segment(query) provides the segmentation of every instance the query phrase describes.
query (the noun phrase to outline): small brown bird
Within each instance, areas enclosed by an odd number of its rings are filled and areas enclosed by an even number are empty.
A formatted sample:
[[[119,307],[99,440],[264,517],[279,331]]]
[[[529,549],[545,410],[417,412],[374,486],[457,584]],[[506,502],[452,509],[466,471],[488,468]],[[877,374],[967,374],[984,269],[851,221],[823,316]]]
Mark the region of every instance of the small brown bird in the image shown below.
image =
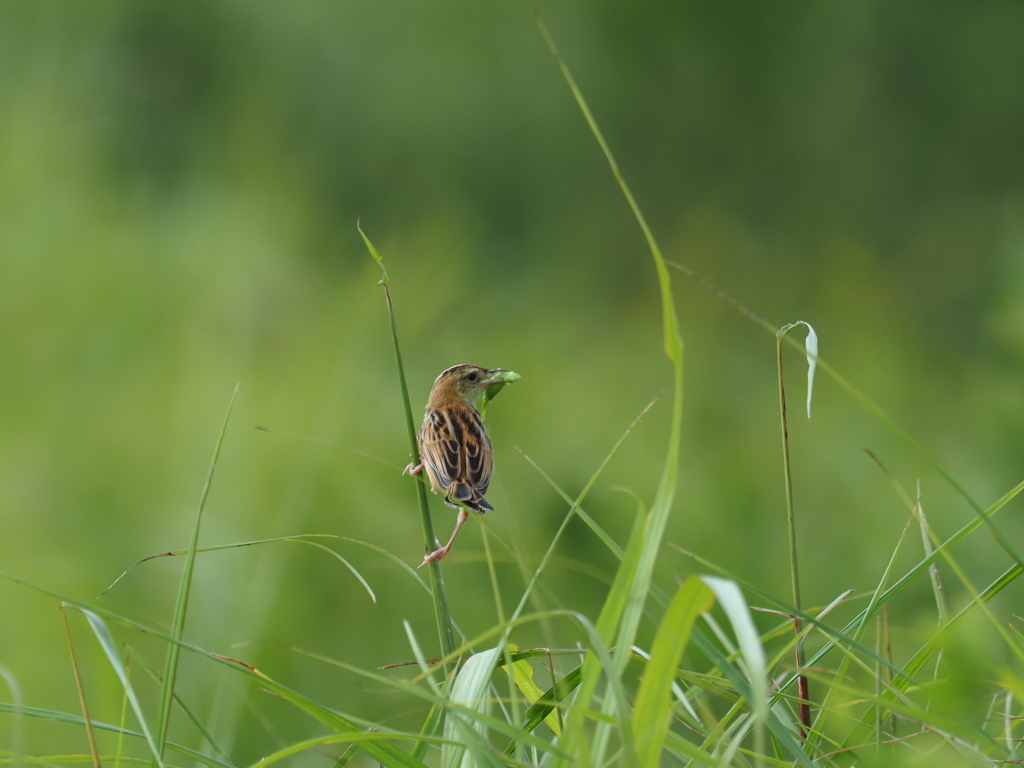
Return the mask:
[[[436,539],[437,548],[425,557],[420,567],[447,554],[460,528],[469,517],[467,509],[481,514],[494,508],[485,498],[494,467],[493,449],[476,404],[479,397],[491,386],[517,381],[520,375],[501,369],[487,369],[476,365],[460,364],[444,370],[435,381],[428,399],[424,421],[419,433],[420,464],[415,467],[410,463],[406,470],[414,476],[425,468],[434,494],[443,494],[446,505],[459,510],[456,526],[447,544],[442,547]]]

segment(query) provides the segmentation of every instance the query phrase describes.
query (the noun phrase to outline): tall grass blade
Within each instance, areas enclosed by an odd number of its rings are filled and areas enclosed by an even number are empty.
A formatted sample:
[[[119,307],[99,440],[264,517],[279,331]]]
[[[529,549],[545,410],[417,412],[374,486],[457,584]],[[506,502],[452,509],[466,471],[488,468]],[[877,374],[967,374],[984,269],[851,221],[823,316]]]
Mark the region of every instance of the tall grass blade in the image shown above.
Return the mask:
[[[544,24],[537,18],[538,26],[553,55],[645,238],[656,269],[661,299],[664,350],[673,368],[673,392],[669,442],[666,459],[658,489],[641,533],[642,539],[637,549],[635,561],[629,567],[624,559],[611,590],[622,590],[613,602],[610,594],[607,606],[614,602],[619,608],[609,612],[603,610],[598,625],[606,642],[611,637],[603,631],[613,632],[615,640],[614,670],[607,670],[610,675],[620,675],[626,665],[649,589],[653,571],[676,490],[683,404],[683,344],[678,325],[668,268],[660,248],[615,159],[582,93]],[[593,757],[595,763],[602,763],[610,732],[607,726],[599,725],[595,735]],[[566,733],[570,745],[582,736],[576,727]],[[602,711],[607,712],[612,705],[612,698],[606,696]],[[590,688],[586,671],[580,693]],[[589,658],[585,664],[597,664]]]
[[[401,352],[394,310],[389,288],[389,278],[382,258],[357,221],[357,229],[369,252],[382,270],[382,278],[379,282],[384,289],[390,324],[400,390],[402,396],[411,460],[416,461],[419,454],[417,430],[412,411]],[[453,656],[457,647],[440,564],[439,560],[432,560],[428,566],[431,580],[431,588],[436,623],[442,655],[447,658]],[[431,553],[435,547],[435,539],[425,483],[415,483],[426,552]]]
[[[182,572],[180,584],[171,627],[170,636],[175,642],[169,644],[166,655],[158,716],[157,745],[157,763],[162,755],[167,738],[180,650],[179,642],[183,635],[189,597],[202,518],[233,407],[239,388],[237,383],[230,400],[216,445],[193,525],[188,550]]]

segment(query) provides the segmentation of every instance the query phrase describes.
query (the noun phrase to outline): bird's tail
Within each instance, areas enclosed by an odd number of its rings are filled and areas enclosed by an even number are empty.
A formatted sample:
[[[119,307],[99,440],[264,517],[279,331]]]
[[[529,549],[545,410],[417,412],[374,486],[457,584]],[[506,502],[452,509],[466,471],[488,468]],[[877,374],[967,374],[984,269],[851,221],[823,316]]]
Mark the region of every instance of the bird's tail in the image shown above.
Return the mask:
[[[469,485],[465,483],[455,483],[450,490],[449,497],[453,500],[462,504],[480,514],[494,510],[493,506],[481,495]]]

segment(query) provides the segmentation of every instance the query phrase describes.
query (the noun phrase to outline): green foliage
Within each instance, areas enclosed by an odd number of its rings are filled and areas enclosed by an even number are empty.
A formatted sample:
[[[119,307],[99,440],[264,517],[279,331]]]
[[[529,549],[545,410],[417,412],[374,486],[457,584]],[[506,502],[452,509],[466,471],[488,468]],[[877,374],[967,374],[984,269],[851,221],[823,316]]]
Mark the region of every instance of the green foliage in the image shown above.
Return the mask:
[[[1015,611],[1023,568],[1017,520],[1020,416],[1014,358],[1019,340],[1019,195],[1020,11],[1009,5],[936,13],[925,31],[910,6],[777,8],[773,18],[731,19],[717,7],[593,7],[593,39],[573,38],[561,8],[552,27],[586,77],[579,87],[559,53],[554,56],[618,186],[586,183],[580,128],[527,19],[504,8],[457,7],[470,38],[434,8],[400,26],[375,4],[253,6],[242,21],[216,5],[160,3],[71,9],[56,22],[27,4],[3,8],[5,96],[0,354],[12,375],[0,377],[0,617],[0,765],[80,763],[87,752],[86,716],[104,764],[468,766],[984,765],[1020,761],[1024,645]],[[450,558],[417,572],[419,547],[433,548],[433,520],[424,484],[399,475],[415,446],[415,413],[439,367],[456,362],[509,365],[526,374],[513,399],[487,415],[498,453],[494,512],[482,518],[484,553],[464,538]],[[786,466],[778,466],[768,351],[775,328],[723,293],[691,293],[693,267],[728,276],[729,292],[783,316],[813,316],[833,363],[820,359],[815,425],[789,423]],[[239,377],[244,385],[187,523],[222,396]],[[344,234],[355,216],[404,222],[382,250]],[[420,46],[460,52],[468,42],[481,48],[477,65],[451,68]],[[67,604],[74,672],[52,631],[58,603]],[[730,306],[749,321],[754,341],[728,327]],[[809,721],[801,729],[800,673],[809,680]],[[793,597],[787,597],[786,538],[792,546]],[[129,562],[138,562],[100,598],[92,597]],[[682,327],[687,332],[687,402],[684,408]],[[630,212],[650,254],[641,261]],[[914,555],[913,525],[924,533],[924,552]],[[527,49],[546,69],[515,61]],[[472,94],[460,111],[448,94]]]

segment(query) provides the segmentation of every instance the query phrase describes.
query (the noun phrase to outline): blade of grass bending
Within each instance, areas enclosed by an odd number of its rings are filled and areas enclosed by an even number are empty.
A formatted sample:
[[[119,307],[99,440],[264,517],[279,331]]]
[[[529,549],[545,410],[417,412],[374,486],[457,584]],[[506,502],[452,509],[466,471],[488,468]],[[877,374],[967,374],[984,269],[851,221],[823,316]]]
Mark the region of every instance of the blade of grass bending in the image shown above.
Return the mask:
[[[765,752],[764,733],[768,712],[768,681],[766,660],[763,646],[750,614],[750,609],[742,593],[735,582],[711,576],[704,576],[703,581],[714,593],[717,600],[729,619],[738,643],[741,658],[750,686],[750,694],[747,701],[750,712],[750,721],[754,729],[754,748],[759,761]],[[736,748],[740,745],[737,739]]]
[[[669,731],[673,707],[670,688],[697,617],[711,608],[715,598],[713,592],[699,577],[691,576],[679,587],[656,633],[649,660],[643,672],[630,723],[637,748],[638,766],[654,768],[660,764],[662,746]]]
[[[196,554],[223,550],[248,547],[266,543],[285,542],[298,543],[317,548],[330,554],[348,568],[371,597],[372,601],[376,602],[375,594],[366,580],[352,564],[338,552],[324,545],[307,540],[317,538],[330,538],[355,543],[380,552],[386,554],[385,550],[365,542],[347,537],[330,534],[301,534],[294,536],[277,537],[265,539],[202,547],[196,547]],[[142,564],[158,558],[183,556],[188,554],[188,550],[175,550],[148,556],[136,562],[119,575],[98,597],[102,597],[134,569]]]
[[[164,765],[162,758],[161,749],[153,738],[117,648],[104,621],[97,615],[91,611],[84,609],[80,609],[85,616],[109,662],[113,668],[125,691],[140,727],[152,752],[155,763],[160,766]],[[88,715],[86,711],[85,716],[88,723]],[[92,732],[89,727],[90,739]]]
[[[767,708],[767,670],[765,654],[760,638],[750,614],[748,605],[736,583],[732,581],[710,576],[703,576],[703,581],[713,592],[715,597],[725,612],[731,623],[737,640],[741,657],[745,663],[747,676],[751,687],[750,710],[757,720],[764,720]]]
[[[193,525],[187,554],[183,569],[171,627],[170,636],[176,641],[180,641],[183,633],[202,517],[211,487],[213,478],[233,407],[239,388],[237,383],[229,403],[215,448]],[[173,642],[168,646],[165,663],[158,716],[157,747],[157,757],[162,756],[167,736],[180,649],[178,642]]]
[[[369,252],[382,270],[382,279],[378,282],[384,289],[389,318],[400,389],[402,397],[411,457],[415,462],[419,454],[417,431],[413,417],[401,352],[394,310],[389,288],[389,279],[382,258],[357,221],[357,229]],[[453,655],[457,647],[440,564],[438,560],[432,560],[429,565],[435,616],[442,655],[448,657]],[[432,552],[435,547],[435,536],[429,510],[425,483],[415,483],[426,552]],[[451,668],[446,666],[450,673]]]
[[[660,248],[618,167],[617,163],[583,95],[543,22],[537,17],[538,26],[561,71],[631,210],[645,238],[656,269],[661,297],[664,351],[673,367],[673,392],[668,451],[660,483],[645,524],[640,532],[642,539],[633,567],[627,567],[626,559],[621,563],[612,591],[621,590],[624,601],[610,599],[606,607],[613,602],[620,607],[613,611],[603,611],[598,623],[603,639],[610,640],[604,631],[615,634],[617,651],[614,657],[615,669],[607,672],[618,676],[625,667],[634,640],[676,490],[682,417],[683,347],[672,295],[670,274]],[[602,764],[610,732],[607,726],[599,725],[595,735],[593,754],[594,763]],[[590,689],[588,678],[592,676],[595,682],[599,671],[594,661],[589,671],[585,662],[584,683],[580,691]],[[577,728],[566,729],[570,744],[575,745],[582,736]],[[602,711],[607,712],[612,703],[606,696]],[[577,727],[582,722],[577,715]]]

